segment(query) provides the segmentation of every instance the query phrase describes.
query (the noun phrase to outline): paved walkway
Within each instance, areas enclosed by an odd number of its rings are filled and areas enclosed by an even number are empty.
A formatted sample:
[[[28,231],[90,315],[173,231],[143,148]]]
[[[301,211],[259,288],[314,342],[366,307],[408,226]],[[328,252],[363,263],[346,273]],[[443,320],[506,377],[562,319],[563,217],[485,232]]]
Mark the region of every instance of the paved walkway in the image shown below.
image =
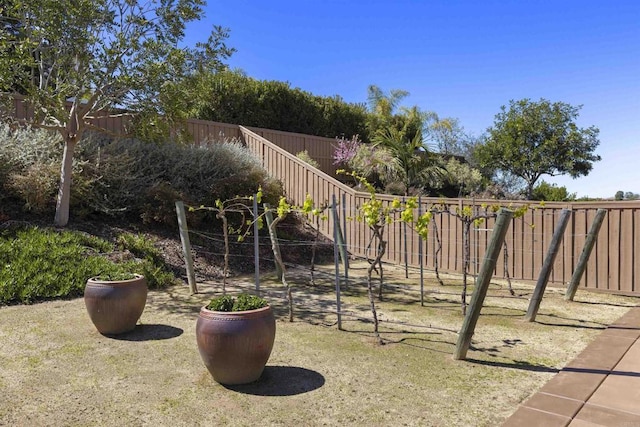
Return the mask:
[[[589,346],[536,393],[519,407],[513,415],[504,423],[502,427],[527,427],[531,426],[558,427],[562,426],[579,427],[611,426],[620,427],[640,426],[640,307],[634,307],[599,335]]]

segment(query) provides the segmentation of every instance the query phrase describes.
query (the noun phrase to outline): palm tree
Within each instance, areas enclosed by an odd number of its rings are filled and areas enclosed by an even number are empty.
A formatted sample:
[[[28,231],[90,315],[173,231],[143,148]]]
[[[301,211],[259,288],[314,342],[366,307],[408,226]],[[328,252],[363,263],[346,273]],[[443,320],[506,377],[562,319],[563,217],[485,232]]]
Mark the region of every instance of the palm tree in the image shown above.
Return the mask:
[[[417,187],[434,186],[435,183],[442,180],[446,172],[439,164],[438,158],[431,153],[423,142],[422,129],[418,129],[412,138],[407,137],[405,131],[392,127],[388,127],[377,132],[374,138],[374,146],[378,147],[382,147],[389,151],[398,162],[401,168],[400,180],[405,188],[405,195],[409,195],[409,190],[413,187]]]

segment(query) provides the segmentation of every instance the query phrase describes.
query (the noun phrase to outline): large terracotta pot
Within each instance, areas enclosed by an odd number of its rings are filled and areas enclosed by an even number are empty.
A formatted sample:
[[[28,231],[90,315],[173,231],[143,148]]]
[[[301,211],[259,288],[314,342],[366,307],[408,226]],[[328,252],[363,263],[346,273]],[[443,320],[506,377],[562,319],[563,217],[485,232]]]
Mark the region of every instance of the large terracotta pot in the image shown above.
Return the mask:
[[[205,365],[216,382],[227,385],[246,384],[259,379],[270,356],[274,344],[276,327],[272,307],[268,306],[254,310],[235,312],[224,312],[212,311],[204,307],[200,311],[196,325],[196,335],[198,348]]]
[[[111,335],[127,332],[133,330],[145,307],[147,295],[147,283],[145,278],[139,274],[134,279],[117,281],[108,281],[91,278],[87,281],[84,293],[84,300],[89,315],[94,325],[101,334]]]

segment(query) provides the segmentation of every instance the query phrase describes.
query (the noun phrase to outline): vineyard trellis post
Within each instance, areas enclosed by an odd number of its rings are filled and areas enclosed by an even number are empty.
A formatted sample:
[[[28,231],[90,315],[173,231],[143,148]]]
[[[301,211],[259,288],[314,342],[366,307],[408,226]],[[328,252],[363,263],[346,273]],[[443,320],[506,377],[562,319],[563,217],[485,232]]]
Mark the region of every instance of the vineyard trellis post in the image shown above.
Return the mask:
[[[587,265],[587,262],[594,246],[603,221],[608,210],[602,208],[597,210],[596,215],[593,222],[586,240],[585,245],[581,254],[577,265],[565,294],[565,300],[573,301],[578,286]]]
[[[254,253],[255,275],[255,289],[257,294],[260,295],[260,277],[259,254],[259,223],[256,219],[258,218],[258,194],[254,194],[253,203],[252,210],[253,208],[253,214],[254,222],[253,220],[254,240]]]
[[[536,316],[552,270],[555,259],[559,249],[562,238],[571,215],[571,211],[567,209],[562,209],[559,221],[553,234],[552,239],[535,287],[527,312],[525,316],[525,320],[531,322],[535,321]]]
[[[183,201],[176,201],[175,203],[179,228],[179,232],[181,240],[185,262],[187,278],[191,294],[195,294],[198,292],[196,282],[190,243],[184,205]]]
[[[471,302],[458,337],[454,359],[459,360],[465,359],[474,333],[475,329],[489,286],[497,261],[502,246],[513,215],[512,211],[504,208],[500,208],[494,228],[476,283]]]
[[[334,239],[334,252],[335,274],[336,305],[338,329],[342,331],[341,310],[341,300],[340,277],[340,268],[339,251],[338,247],[339,245],[338,232],[339,228],[337,223],[334,223],[334,231],[333,235]],[[332,197],[332,208],[334,221],[338,220],[337,219],[336,204],[336,198],[334,194]]]

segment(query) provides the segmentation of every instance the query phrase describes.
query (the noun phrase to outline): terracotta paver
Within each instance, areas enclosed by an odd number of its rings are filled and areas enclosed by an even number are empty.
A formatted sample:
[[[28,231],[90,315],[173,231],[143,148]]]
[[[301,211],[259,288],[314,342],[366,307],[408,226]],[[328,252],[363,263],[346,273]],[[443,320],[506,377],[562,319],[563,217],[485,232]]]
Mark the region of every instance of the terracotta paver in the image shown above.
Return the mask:
[[[507,427],[563,426],[578,427],[611,426],[611,427],[640,426],[640,307],[634,307],[604,331],[582,352],[537,392],[520,406],[502,426]]]

